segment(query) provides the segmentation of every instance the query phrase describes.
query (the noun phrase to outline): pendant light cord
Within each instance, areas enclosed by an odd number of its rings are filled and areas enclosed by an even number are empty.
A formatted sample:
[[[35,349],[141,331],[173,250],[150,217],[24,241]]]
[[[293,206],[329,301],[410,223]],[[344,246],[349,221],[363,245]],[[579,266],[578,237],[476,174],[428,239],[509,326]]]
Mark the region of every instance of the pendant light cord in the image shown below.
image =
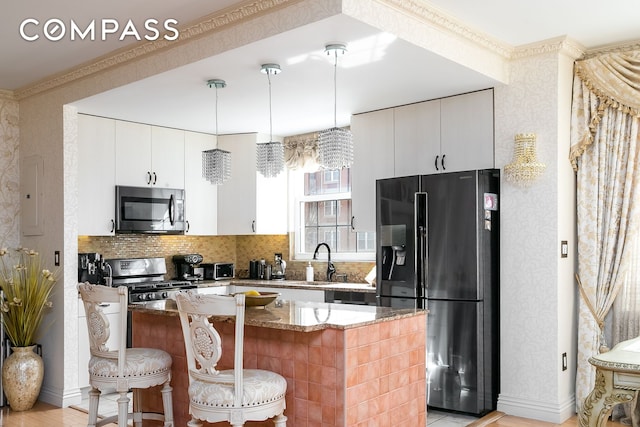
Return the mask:
[[[334,104],[334,127],[337,128],[337,60],[338,54],[337,50],[334,50]]]
[[[216,84],[215,89],[215,95],[216,93],[215,102],[215,111],[216,131],[215,133],[217,138],[218,134],[218,87]]]
[[[271,71],[267,70],[269,71],[266,72],[268,80],[269,98],[269,119],[270,133],[270,137],[269,142],[273,141],[272,132],[272,109],[271,88],[271,82],[270,77]]]

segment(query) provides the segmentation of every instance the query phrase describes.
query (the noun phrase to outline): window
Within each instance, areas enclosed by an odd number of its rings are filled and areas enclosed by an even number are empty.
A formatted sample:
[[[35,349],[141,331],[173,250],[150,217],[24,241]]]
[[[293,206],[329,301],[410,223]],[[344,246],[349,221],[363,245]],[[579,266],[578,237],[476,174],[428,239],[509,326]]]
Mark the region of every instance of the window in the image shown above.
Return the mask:
[[[350,168],[339,170],[324,170],[310,173],[298,172],[292,172],[290,177],[293,184],[293,189],[295,196],[295,217],[299,219],[295,223],[295,251],[297,259],[310,259],[318,243],[326,243],[330,246],[332,253],[332,259],[343,260],[373,260],[375,256],[375,232],[357,232],[352,229],[351,196],[351,179]]]

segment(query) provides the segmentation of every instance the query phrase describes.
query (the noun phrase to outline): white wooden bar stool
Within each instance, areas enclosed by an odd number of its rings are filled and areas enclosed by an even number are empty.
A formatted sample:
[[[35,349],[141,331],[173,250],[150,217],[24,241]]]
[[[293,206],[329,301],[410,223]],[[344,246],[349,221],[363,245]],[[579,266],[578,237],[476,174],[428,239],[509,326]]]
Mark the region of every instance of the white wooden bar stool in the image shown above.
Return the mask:
[[[189,407],[192,418],[188,423],[187,427],[198,427],[202,425],[201,421],[212,422],[227,421],[233,426],[243,426],[246,421],[260,421],[275,417],[274,422],[276,427],[286,427],[287,417],[283,415],[287,385],[285,378],[274,372],[256,369],[243,369],[243,355],[245,295],[239,294],[234,296],[200,295],[189,291],[177,293],[176,299],[184,338],[189,375]],[[222,354],[221,337],[209,320],[209,316],[235,317],[235,342],[234,369],[218,371],[216,366]]]
[[[596,375],[594,388],[585,400],[579,418],[580,427],[605,427],[614,405],[632,401],[640,389],[640,336],[620,343],[609,351],[589,358],[589,362],[596,368]],[[633,419],[633,426],[637,425],[638,420]]]
[[[117,288],[80,282],[78,288],[85,308],[89,337],[91,358],[88,366],[90,381],[88,427],[97,427],[117,421],[119,427],[127,427],[127,419],[132,419],[135,426],[142,426],[142,420],[146,419],[164,421],[164,427],[173,427],[172,387],[170,387],[172,359],[168,353],[159,349],[143,348],[126,348],[128,290],[124,285]],[[139,411],[139,389],[149,388],[158,385],[163,385],[161,390],[164,410],[164,414],[150,413]],[[120,328],[119,341],[116,348],[110,349],[107,342],[110,334],[109,323],[101,307],[110,303],[120,303]],[[97,421],[99,399],[101,391],[107,389],[116,390],[119,394],[117,415]],[[127,394],[131,388],[133,390],[134,410],[129,414],[129,399]]]

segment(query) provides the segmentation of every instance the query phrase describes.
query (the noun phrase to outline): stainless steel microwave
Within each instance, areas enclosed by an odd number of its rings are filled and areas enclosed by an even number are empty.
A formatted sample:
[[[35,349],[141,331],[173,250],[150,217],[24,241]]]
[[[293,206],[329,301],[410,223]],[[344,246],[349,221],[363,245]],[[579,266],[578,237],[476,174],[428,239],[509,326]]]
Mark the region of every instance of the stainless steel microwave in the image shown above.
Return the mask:
[[[176,189],[149,187],[116,186],[116,210],[115,214],[116,222],[116,233],[146,233],[169,234],[184,234],[186,228],[185,211],[185,194],[183,189]]]

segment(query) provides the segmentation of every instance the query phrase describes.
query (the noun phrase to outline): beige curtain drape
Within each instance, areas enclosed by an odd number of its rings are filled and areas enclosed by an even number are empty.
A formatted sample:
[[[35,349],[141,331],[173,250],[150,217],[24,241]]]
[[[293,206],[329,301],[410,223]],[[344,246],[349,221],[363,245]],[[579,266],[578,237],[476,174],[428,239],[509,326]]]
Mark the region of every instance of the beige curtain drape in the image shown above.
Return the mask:
[[[314,132],[284,138],[284,151],[285,163],[287,167],[292,170],[303,170],[306,172],[313,172],[319,170],[318,157],[318,133]]]
[[[640,219],[640,168],[638,159],[640,96],[640,51],[620,53],[608,53],[576,63],[573,90],[570,159],[577,173],[578,278],[582,297],[579,304],[578,335],[578,352],[576,382],[576,403],[578,411],[594,384],[594,371],[587,359],[606,347],[603,332],[604,320],[623,284],[631,253],[629,247],[633,242],[630,237],[635,235]]]

